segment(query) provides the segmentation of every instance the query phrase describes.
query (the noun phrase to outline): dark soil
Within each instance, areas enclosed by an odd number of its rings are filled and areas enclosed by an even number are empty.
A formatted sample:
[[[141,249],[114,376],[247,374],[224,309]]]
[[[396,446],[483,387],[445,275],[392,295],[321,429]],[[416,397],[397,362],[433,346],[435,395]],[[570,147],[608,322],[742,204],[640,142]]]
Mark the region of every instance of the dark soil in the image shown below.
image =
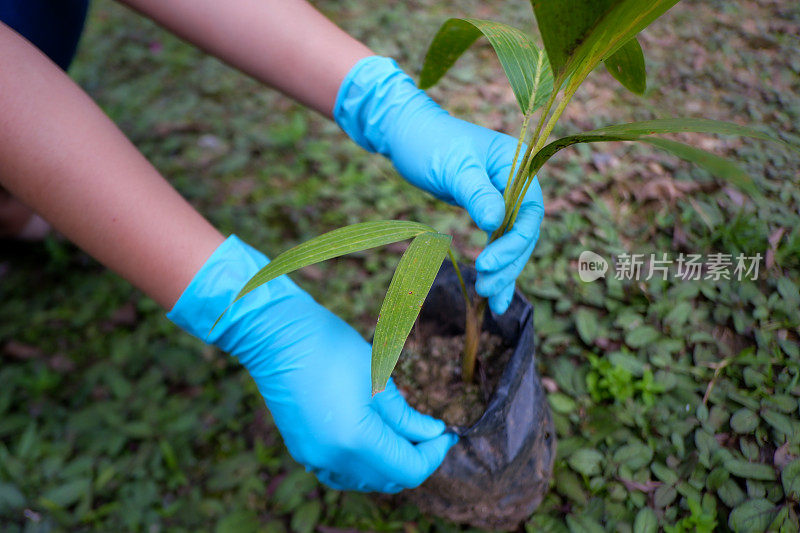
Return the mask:
[[[462,335],[425,337],[416,330],[410,337],[401,355],[394,374],[396,384],[409,403],[419,411],[441,419],[450,426],[470,426],[478,420],[485,410],[492,393],[513,351],[512,347],[504,345],[501,338],[484,331],[481,336],[475,379],[473,383],[465,384],[462,379],[461,362],[464,340]]]

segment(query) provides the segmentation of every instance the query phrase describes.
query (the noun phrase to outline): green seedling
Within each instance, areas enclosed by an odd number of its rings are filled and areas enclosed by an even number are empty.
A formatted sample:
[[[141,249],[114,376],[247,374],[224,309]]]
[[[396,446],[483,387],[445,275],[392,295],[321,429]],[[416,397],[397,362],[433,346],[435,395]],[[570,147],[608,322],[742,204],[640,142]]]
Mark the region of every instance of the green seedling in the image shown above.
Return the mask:
[[[664,392],[664,385],[655,382],[652,370],[648,369],[643,370],[641,377],[635,377],[627,368],[615,364],[605,358],[599,357],[593,354],[588,355],[591,368],[586,377],[587,389],[594,402],[599,402],[607,400],[623,402],[635,396],[641,399],[642,403],[649,407],[653,406],[657,395]]]
[[[800,150],[768,133],[750,127],[699,118],[669,118],[613,125],[549,141],[550,135],[583,81],[601,62],[624,87],[640,96],[646,89],[645,57],[636,35],[678,2],[674,0],[531,0],[532,7],[540,31],[542,46],[527,32],[502,23],[485,20],[455,18],[445,21],[428,48],[421,74],[420,88],[432,87],[476,40],[483,35],[495,50],[522,112],[522,125],[514,161],[504,193],[505,217],[501,226],[489,239],[498,239],[514,226],[525,194],[541,168],[559,151],[575,144],[614,141],[635,141],[647,143],[696,164],[718,178],[724,179],[752,195],[759,194],[751,177],[736,164],[710,152],[659,135],[686,132],[743,136],[778,142],[792,149]],[[237,299],[271,279],[320,261],[408,239],[413,239],[396,268],[378,317],[372,349],[372,393],[383,391],[445,254],[449,255],[458,273],[458,263],[450,246],[451,238],[426,225],[405,221],[383,221],[357,224],[334,230],[282,253],[246,283]],[[481,324],[486,304],[482,299],[471,300],[459,272],[466,307],[465,346],[462,363],[464,381],[473,380]]]

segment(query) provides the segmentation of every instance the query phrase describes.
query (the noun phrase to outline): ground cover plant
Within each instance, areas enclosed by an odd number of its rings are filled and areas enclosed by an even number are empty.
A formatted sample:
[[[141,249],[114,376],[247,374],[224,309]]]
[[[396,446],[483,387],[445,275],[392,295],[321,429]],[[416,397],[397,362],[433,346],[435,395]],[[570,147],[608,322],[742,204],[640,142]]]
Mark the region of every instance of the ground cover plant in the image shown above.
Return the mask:
[[[800,281],[798,159],[774,145],[685,135],[681,139],[730,156],[746,169],[764,195],[756,201],[699,169],[634,144],[565,150],[549,164],[546,218],[534,257],[519,284],[535,306],[540,374],[546,378],[560,443],[551,494],[526,525],[529,531],[642,530],[654,514],[660,525],[687,529],[715,522],[718,529],[760,530],[798,510],[792,466],[798,458],[798,285]],[[3,529],[293,530],[454,531],[457,527],[366,496],[326,490],[289,459],[251,381],[234,362],[175,329],[155,305],[66,243],[51,240],[43,247],[1,247],[0,256],[0,519]],[[472,259],[485,242],[462,213],[437,203],[393,178],[389,167],[346,141],[334,126],[233,72],[108,1],[96,1],[74,75],[168,177],[217,225],[272,253],[349,223],[395,218],[421,221],[452,235],[458,249]],[[554,130],[557,136],[619,122],[688,115],[763,125],[797,139],[800,118],[799,5],[781,1],[738,2],[684,0],[640,36],[648,61],[648,94],[639,101],[602,70],[590,76]],[[381,52],[395,56],[409,71],[421,64],[427,43],[419,35],[434,35],[442,19],[460,14],[512,23],[530,18],[528,5],[498,13],[491,2],[372,4],[362,2],[318,2],[328,15]],[[758,280],[617,280],[611,276],[586,284],[576,277],[576,258],[587,248],[607,258],[623,253],[763,253]],[[390,247],[301,270],[296,279],[319,300],[369,335],[400,250]],[[431,92],[454,113],[496,129],[513,132],[519,125],[517,103],[489,46],[477,44]]]

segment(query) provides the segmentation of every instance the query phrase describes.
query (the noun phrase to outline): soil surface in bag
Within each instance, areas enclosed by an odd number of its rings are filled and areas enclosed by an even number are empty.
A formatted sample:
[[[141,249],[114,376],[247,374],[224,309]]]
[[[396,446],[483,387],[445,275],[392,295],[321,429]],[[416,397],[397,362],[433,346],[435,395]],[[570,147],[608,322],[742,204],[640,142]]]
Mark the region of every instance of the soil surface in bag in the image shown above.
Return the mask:
[[[535,366],[533,319],[533,308],[517,290],[508,311],[500,317],[487,311],[482,329],[508,350],[490,348],[487,352],[508,360],[501,368],[487,406],[476,422],[464,425],[453,424],[449,429],[459,434],[460,440],[450,451],[437,471],[419,488],[406,492],[405,496],[426,512],[458,522],[489,529],[516,529],[520,522],[528,518],[539,504],[547,490],[553,468],[556,440],[549,406]],[[465,308],[458,280],[451,264],[447,261],[442,267],[424,305],[414,334],[418,350],[424,349],[419,340],[463,336]],[[462,266],[462,273],[470,290],[474,287],[475,270]],[[449,356],[460,364],[461,349],[458,341],[452,341],[459,348]]]
[[[513,347],[503,343],[503,339],[484,331],[481,335],[474,378],[472,383],[465,383],[462,378],[461,356],[464,345],[463,335],[423,337],[417,327],[408,340],[393,374],[393,379],[407,401],[419,411],[442,420],[449,426],[468,427],[477,422],[485,410],[502,373],[513,351]]]

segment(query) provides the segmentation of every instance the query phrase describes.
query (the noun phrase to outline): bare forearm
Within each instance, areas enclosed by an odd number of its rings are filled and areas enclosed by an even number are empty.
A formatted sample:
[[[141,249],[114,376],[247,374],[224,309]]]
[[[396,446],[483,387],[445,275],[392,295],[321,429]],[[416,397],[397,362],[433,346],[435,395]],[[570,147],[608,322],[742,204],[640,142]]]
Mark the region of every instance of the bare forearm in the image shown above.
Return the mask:
[[[170,308],[205,260],[224,238],[182,198],[139,153],[85,93],[29,43],[0,22],[0,183],[88,253],[133,283],[165,307]]]
[[[372,54],[370,50],[338,28],[304,0],[164,0],[119,0],[161,24],[183,38],[259,80],[330,117],[341,82],[358,60]]]

